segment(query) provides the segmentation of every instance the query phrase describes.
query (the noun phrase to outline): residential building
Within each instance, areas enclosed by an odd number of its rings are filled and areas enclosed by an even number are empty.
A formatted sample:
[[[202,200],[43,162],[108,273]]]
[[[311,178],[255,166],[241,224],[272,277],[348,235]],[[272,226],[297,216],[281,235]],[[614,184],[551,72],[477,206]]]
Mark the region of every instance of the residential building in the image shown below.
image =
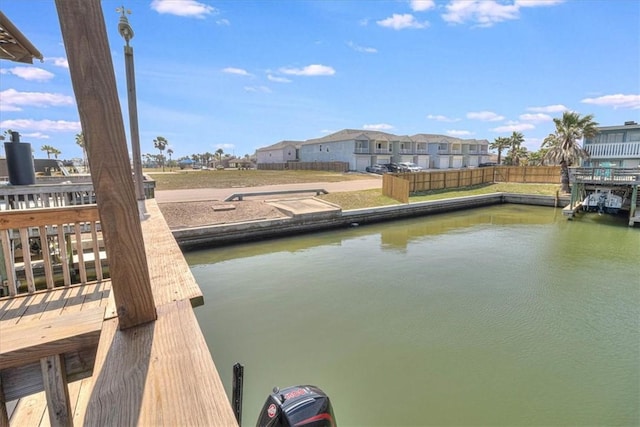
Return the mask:
[[[337,161],[349,163],[349,170],[365,171],[366,167],[376,164],[396,162],[412,162],[426,169],[433,168],[440,169],[470,167],[476,167],[481,163],[489,161],[488,140],[462,139],[442,135],[418,134],[413,136],[399,135],[378,131],[345,129],[321,138],[312,139],[302,142],[285,141],[257,150],[259,163],[275,163],[287,161],[278,159],[286,158],[285,150],[288,154],[290,148],[285,143],[295,143],[298,154],[296,160],[303,162],[326,162]]]
[[[257,155],[257,163],[285,163],[289,161],[294,161],[299,160],[298,155],[298,150],[302,142],[300,141],[290,141],[284,140],[270,146],[258,149],[256,153]]]
[[[621,126],[612,126],[598,127],[598,134],[592,138],[585,138],[583,147],[590,155],[590,159],[583,161],[583,166],[589,167],[610,166],[614,167],[633,168],[640,167],[640,125],[634,121],[627,121]]]

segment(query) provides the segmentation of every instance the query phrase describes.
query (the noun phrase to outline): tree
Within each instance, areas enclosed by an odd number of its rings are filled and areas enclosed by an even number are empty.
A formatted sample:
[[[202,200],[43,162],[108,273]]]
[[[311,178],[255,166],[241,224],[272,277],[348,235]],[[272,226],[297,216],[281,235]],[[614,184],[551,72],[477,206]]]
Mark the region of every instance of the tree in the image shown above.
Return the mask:
[[[526,157],[526,148],[523,149],[521,146],[524,141],[524,137],[522,133],[514,131],[510,137],[508,138],[510,147],[509,155],[511,159],[511,164],[515,166],[520,166],[520,160],[522,157]]]
[[[82,132],[75,135],[75,140],[76,144],[82,148],[83,154],[83,165],[86,171],[88,171],[89,170],[88,165],[85,138],[84,140],[84,135]]]
[[[41,146],[41,151],[43,151],[47,152],[47,158],[50,159],[50,155],[56,153],[57,151],[58,155],[60,152],[56,148],[49,145],[45,145]]]
[[[58,159],[58,155],[62,154],[61,153],[61,151],[57,149],[53,148],[55,149],[52,152],[53,156],[54,154],[55,159]]]
[[[215,152],[215,154],[218,164],[221,164],[222,156],[224,154],[224,150],[222,148],[218,148]]]
[[[559,164],[561,167],[561,180],[562,184],[561,191],[568,194],[570,190],[569,174],[568,167],[581,160],[589,158],[589,153],[580,146],[579,141],[585,138],[593,138],[597,133],[598,122],[593,121],[593,115],[589,114],[581,117],[579,113],[574,112],[564,111],[562,118],[553,118],[556,129],[555,133],[548,135],[543,142],[542,147],[548,149],[544,159],[554,164]]]
[[[167,153],[169,158],[169,162],[170,172],[171,170],[172,162],[171,157],[174,152],[170,147],[167,151]]]
[[[504,137],[498,137],[493,142],[489,144],[489,148],[493,150],[497,150],[498,152],[498,157],[497,162],[499,166],[501,163],[501,156],[502,150],[506,149],[506,148],[510,147],[511,143],[511,142],[510,138]]]
[[[168,143],[167,139],[161,136],[158,136],[157,138],[153,140],[154,144],[154,147],[160,151],[160,155],[159,159],[162,160],[162,169],[163,173],[165,171],[163,158],[164,160],[163,152],[167,146],[169,144]]]

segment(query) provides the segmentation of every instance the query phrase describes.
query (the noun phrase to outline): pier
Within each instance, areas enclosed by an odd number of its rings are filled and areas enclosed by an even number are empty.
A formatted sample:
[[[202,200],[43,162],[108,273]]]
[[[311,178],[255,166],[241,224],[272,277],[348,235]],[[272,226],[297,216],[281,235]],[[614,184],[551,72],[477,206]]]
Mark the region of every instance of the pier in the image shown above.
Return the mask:
[[[616,193],[623,197],[623,205],[622,209],[629,209],[629,226],[633,227],[636,223],[640,223],[640,201],[638,197],[638,187],[640,184],[640,169],[636,168],[621,168],[599,167],[587,168],[581,167],[569,168],[569,174],[571,186],[571,202],[563,210],[563,214],[570,219],[574,218],[575,214],[582,209],[582,203],[588,194],[600,188],[610,188]]]
[[[55,426],[86,425],[238,425],[192,307],[205,303],[200,290],[154,199],[145,201],[146,218],[139,215],[113,67],[100,0],[55,0],[83,133],[86,140],[95,200],[80,198],[78,206],[52,188],[45,196],[20,200],[7,192],[0,222],[3,294],[0,300],[0,426],[50,425]],[[1,38],[12,48],[11,55],[1,54],[2,59],[31,63],[33,58],[43,57],[19,30],[0,11]]]

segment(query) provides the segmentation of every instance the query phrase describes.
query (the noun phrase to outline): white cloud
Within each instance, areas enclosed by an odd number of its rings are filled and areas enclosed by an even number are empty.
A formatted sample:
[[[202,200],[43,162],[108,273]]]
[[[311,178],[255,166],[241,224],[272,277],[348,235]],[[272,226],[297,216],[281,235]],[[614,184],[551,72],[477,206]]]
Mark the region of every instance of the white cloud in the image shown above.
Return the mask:
[[[14,89],[7,89],[7,90],[0,92],[0,111],[21,111],[23,107],[39,107],[62,106],[73,105],[75,101],[73,97],[65,95],[52,93],[32,92],[19,92]]]
[[[395,128],[391,125],[383,123],[379,124],[367,124],[363,125],[363,129],[381,131],[394,129]]]
[[[281,72],[288,75],[309,76],[327,76],[334,75],[335,71],[332,67],[318,64],[313,64],[302,68],[281,68],[280,71]]]
[[[18,130],[25,129],[29,131],[42,132],[81,132],[81,127],[80,122],[75,122],[60,120],[57,121],[49,120],[16,119],[17,120],[6,120],[0,122],[0,127],[7,129]]]
[[[470,112],[466,114],[466,118],[471,119],[485,121],[499,121],[504,120],[505,117],[489,111],[483,111],[479,112]]]
[[[229,20],[224,18],[216,21],[216,24],[223,26],[230,26],[231,24]]]
[[[409,28],[414,29],[419,29],[426,28],[430,25],[427,21],[421,22],[417,21],[413,15],[409,14],[393,14],[392,16],[383,20],[377,21],[377,24],[383,27],[391,28],[396,30],[400,30]]]
[[[246,86],[245,85],[244,90],[248,92],[259,93],[272,93],[271,89],[265,86]]]
[[[505,125],[490,129],[491,131],[503,133],[504,132],[521,132],[527,130],[535,129],[534,125],[530,123],[509,122]]]
[[[267,74],[267,79],[273,82],[282,83],[290,83],[291,81],[291,80],[284,77],[272,76],[274,75],[269,74],[268,76]]]
[[[367,53],[375,53],[379,52],[375,48],[371,47],[366,47],[360,46],[356,44],[351,41],[350,41],[346,44],[354,50],[358,52]]]
[[[627,95],[621,94],[615,94],[613,95],[606,95],[595,98],[586,98],[580,101],[586,104],[613,107],[614,109],[623,108],[640,109],[640,94]]]
[[[442,115],[435,115],[429,114],[428,116],[427,114],[427,119],[434,120],[440,122],[455,122],[460,121],[460,119],[454,118],[450,118],[446,116]]]
[[[527,111],[529,111],[541,113],[554,113],[568,111],[569,109],[565,106],[561,104],[555,104],[557,105],[553,105],[538,107],[531,107],[527,108]]]
[[[62,57],[53,57],[49,58],[46,58],[45,61],[48,62],[52,62],[54,66],[55,66],[68,69],[69,68],[68,61],[66,58]]]
[[[22,79],[29,81],[46,81],[51,80],[54,76],[54,74],[50,72],[40,68],[34,67],[15,67],[7,69],[2,69],[0,73],[5,74],[12,74]]]
[[[235,146],[234,144],[227,143],[223,143],[221,144],[216,144],[215,147],[217,149],[221,148],[224,150],[232,150],[236,147]]]
[[[217,13],[217,10],[213,7],[195,0],[182,0],[178,1],[172,0],[152,0],[150,8],[161,14],[169,14],[179,16],[187,17],[204,18],[208,15]]]
[[[231,74],[246,76],[252,76],[252,74],[251,74],[245,70],[240,68],[229,67],[222,69],[222,72],[226,73]]]
[[[525,8],[552,6],[562,3],[564,0],[521,0],[509,1],[487,0],[451,0],[446,7],[447,12],[442,15],[444,21],[455,24],[461,24],[470,22],[480,27],[489,27],[497,23],[509,20],[520,19],[520,9]]]
[[[520,7],[532,7],[547,6],[551,6],[563,3],[566,0],[515,0],[515,4]]]
[[[531,114],[527,113],[528,114],[523,114],[519,116],[520,120],[537,123],[541,122],[552,121],[552,117],[546,114],[540,113]]]
[[[21,138],[38,139],[50,139],[50,135],[44,134],[40,132],[34,132],[32,133],[21,133]]]
[[[420,12],[429,10],[435,8],[435,1],[433,0],[411,0],[410,3],[410,7],[413,11]]]
[[[447,130],[446,133],[453,136],[467,136],[472,135],[472,132],[464,130]]]

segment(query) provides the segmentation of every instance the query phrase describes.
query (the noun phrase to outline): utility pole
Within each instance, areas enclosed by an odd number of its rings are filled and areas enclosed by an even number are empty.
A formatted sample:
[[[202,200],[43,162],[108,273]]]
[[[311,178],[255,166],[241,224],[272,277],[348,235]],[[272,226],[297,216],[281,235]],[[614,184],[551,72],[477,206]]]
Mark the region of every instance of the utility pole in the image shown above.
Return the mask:
[[[121,15],[118,26],[118,30],[120,34],[124,39],[126,43],[124,47],[128,101],[131,143],[133,162],[135,191],[141,220],[147,219],[148,215],[146,211],[141,157],[138,122],[134,67],[133,48],[129,45],[129,41],[133,38],[134,33],[125,14],[131,14],[131,11],[126,9],[123,6],[116,9]]]

